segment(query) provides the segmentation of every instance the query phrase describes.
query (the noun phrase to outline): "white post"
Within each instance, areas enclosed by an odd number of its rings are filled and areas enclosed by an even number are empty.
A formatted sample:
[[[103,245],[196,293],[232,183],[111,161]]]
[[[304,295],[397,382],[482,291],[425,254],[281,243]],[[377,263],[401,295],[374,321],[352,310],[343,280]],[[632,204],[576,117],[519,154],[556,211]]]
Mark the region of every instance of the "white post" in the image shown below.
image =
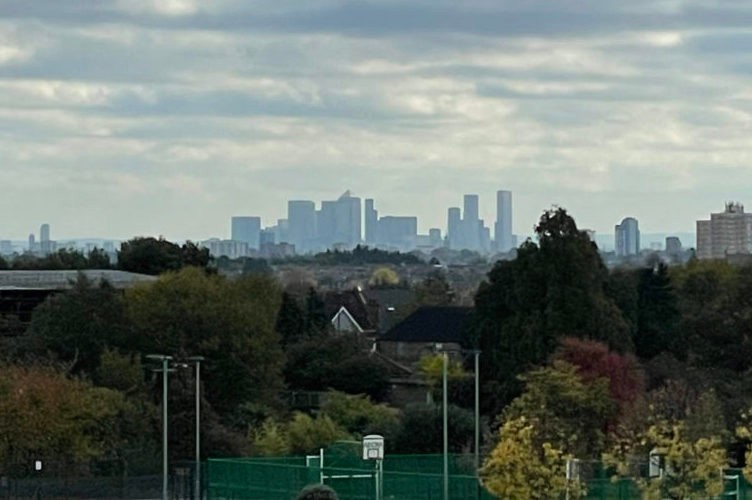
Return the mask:
[[[196,461],[194,475],[195,473],[195,496],[197,500],[202,499],[201,484],[201,471],[200,448],[200,360],[196,358],[196,377],[195,400],[195,414],[196,418],[195,441],[195,459]]]
[[[324,484],[324,449],[320,448],[319,460],[320,476],[320,484]]]
[[[445,350],[443,353],[443,477],[443,496],[444,500],[449,500],[449,478],[448,455],[448,400],[447,387],[448,355]]]

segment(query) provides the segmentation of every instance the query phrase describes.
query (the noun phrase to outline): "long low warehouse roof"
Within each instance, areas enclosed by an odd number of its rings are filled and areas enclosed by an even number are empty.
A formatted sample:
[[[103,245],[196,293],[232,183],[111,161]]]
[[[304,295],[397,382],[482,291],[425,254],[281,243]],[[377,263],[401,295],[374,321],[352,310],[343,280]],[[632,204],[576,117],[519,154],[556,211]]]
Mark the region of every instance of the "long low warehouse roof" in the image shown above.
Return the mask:
[[[115,270],[27,270],[7,271],[3,270],[0,274],[0,290],[63,290],[72,288],[78,278],[79,274],[83,274],[89,280],[94,283],[100,283],[105,280],[114,287],[119,289],[128,288],[138,283],[151,282],[157,280],[155,276]]]

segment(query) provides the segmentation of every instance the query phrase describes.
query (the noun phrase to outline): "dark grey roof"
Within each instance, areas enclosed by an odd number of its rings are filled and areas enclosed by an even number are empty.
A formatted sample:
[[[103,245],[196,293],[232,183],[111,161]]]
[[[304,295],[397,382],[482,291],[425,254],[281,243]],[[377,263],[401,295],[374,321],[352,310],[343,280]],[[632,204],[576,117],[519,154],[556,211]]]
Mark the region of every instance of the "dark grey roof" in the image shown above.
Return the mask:
[[[415,292],[409,288],[369,288],[362,291],[369,300],[375,301],[378,305],[378,331],[382,332],[386,332],[392,328],[396,323],[395,319],[400,316],[403,310],[408,307],[415,297]]]
[[[78,278],[79,273],[84,274],[92,283],[108,282],[115,288],[121,289],[130,287],[138,283],[155,281],[157,277],[153,276],[115,270],[20,270],[16,271],[0,271],[0,290],[62,290],[71,288]]]
[[[464,345],[468,342],[472,324],[472,317],[474,309],[470,307],[440,306],[424,306],[415,311],[404,320],[396,325],[385,334],[377,339],[379,341],[449,343],[456,343]]]

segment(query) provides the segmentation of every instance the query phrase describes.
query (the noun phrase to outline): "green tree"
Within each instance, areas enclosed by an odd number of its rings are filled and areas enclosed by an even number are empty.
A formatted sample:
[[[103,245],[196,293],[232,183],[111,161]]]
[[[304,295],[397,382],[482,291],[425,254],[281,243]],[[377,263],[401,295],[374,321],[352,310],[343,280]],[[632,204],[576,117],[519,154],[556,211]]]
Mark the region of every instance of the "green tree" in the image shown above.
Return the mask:
[[[479,288],[475,298],[480,348],[483,352],[482,374],[486,401],[497,410],[517,394],[521,388],[515,377],[534,366],[543,364],[556,349],[562,337],[569,336],[602,341],[617,351],[626,351],[632,348],[629,326],[615,302],[607,293],[608,272],[601,260],[596,247],[585,233],[578,230],[574,221],[564,209],[545,211],[536,227],[537,244],[527,240],[517,251],[517,259],[510,261],[498,261]]]
[[[31,336],[38,340],[38,344],[43,351],[50,351],[60,360],[72,364],[73,372],[84,372],[91,375],[98,366],[101,353],[107,346],[118,346],[127,341],[128,322],[121,294],[105,281],[96,286],[81,273],[72,289],[60,294],[53,295],[34,310],[29,330]]]
[[[211,260],[208,249],[199,247],[190,241],[186,242],[182,247],[161,237],[157,239],[152,237],[137,237],[123,243],[118,254],[118,267],[123,270],[143,274],[157,275],[167,271],[174,271],[189,266],[207,268]]]
[[[277,317],[275,328],[280,335],[283,345],[289,345],[303,340],[308,337],[308,322],[305,314],[295,298],[287,292],[283,292],[281,298],[281,305]]]
[[[70,270],[75,269],[86,269],[88,266],[88,261],[85,255],[81,252],[77,250],[67,249],[61,249],[55,252],[40,259],[40,268],[53,270],[56,269],[66,269]]]
[[[400,428],[397,436],[390,448],[394,447],[394,453],[410,454],[427,453],[441,453],[443,438],[443,412],[440,405],[428,404],[412,404],[407,406],[403,412]],[[465,453],[471,448],[474,437],[474,416],[472,412],[450,404],[448,408],[448,428],[449,448],[451,453]]]
[[[272,418],[267,418],[259,428],[252,428],[249,433],[249,438],[254,452],[260,456],[279,457],[289,455],[291,448],[288,435],[287,430],[285,425]]]
[[[675,277],[681,318],[679,328],[685,336],[690,364],[699,368],[726,371],[728,377],[745,372],[752,366],[752,324],[749,320],[752,315],[752,267],[735,268],[724,262],[716,261],[692,261],[685,268],[676,270]]]
[[[384,404],[375,404],[366,395],[353,395],[331,390],[326,396],[321,408],[322,413],[329,416],[334,422],[356,438],[361,438],[366,435],[377,434],[387,437],[387,439],[395,437],[399,424],[399,411]]]
[[[8,270],[10,267],[6,259],[1,256],[0,257],[0,270]]]
[[[165,273],[154,283],[139,285],[125,292],[128,315],[134,326],[132,349],[142,353],[166,353],[204,356],[207,360],[202,376],[210,403],[221,413],[233,411],[243,402],[253,402],[273,405],[281,385],[280,370],[283,358],[278,335],[274,328],[281,294],[276,284],[268,278],[254,276],[231,280],[215,275],[208,275],[200,269],[190,267],[176,273]]]
[[[352,439],[345,429],[336,424],[328,415],[319,415],[315,419],[304,413],[296,412],[287,427],[288,436],[291,453],[299,455],[316,453],[322,448],[341,440],[348,440]]]
[[[208,248],[203,248],[190,241],[186,241],[180,248],[181,266],[184,267],[189,266],[201,268],[207,268],[211,261],[211,256]]]
[[[88,254],[86,267],[89,269],[109,269],[111,265],[109,257],[105,251],[99,248],[95,248]]]
[[[387,370],[383,363],[365,353],[363,344],[358,338],[344,337],[313,338],[290,346],[287,351],[287,358],[284,371],[287,384],[290,388],[315,391],[322,391],[333,389],[353,394],[365,394],[377,401],[383,400],[389,391],[390,385]]]
[[[666,265],[661,263],[657,266],[640,270],[638,287],[639,307],[637,329],[634,338],[635,352],[641,359],[649,359],[665,352],[669,352],[679,359],[686,358],[686,341],[682,338],[678,323],[680,318],[677,304],[677,300]]]

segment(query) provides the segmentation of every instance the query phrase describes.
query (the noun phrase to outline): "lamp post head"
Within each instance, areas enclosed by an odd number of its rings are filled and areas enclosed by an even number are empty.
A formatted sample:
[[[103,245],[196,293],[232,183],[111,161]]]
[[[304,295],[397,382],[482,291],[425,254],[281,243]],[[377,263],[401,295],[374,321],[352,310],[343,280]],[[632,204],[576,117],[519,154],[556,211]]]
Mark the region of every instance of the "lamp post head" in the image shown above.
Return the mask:
[[[150,354],[145,356],[146,359],[158,361],[173,360],[172,356],[166,355],[154,354]]]
[[[201,356],[192,356],[185,359],[190,362],[197,362],[195,363],[201,362],[205,360],[205,357]]]

